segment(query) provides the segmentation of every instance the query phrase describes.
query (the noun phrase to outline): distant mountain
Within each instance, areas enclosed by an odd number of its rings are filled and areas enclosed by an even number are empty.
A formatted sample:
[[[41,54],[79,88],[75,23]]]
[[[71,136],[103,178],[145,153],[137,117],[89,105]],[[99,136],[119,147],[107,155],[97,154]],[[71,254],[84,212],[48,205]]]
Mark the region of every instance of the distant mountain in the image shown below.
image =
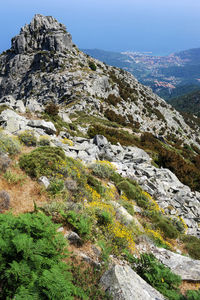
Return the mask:
[[[200,116],[200,90],[193,92],[182,96],[171,99],[170,99],[169,103],[175,107],[176,109],[184,112],[188,112],[194,114],[195,114],[198,116]]]
[[[152,88],[153,91],[166,100],[183,95],[190,92],[200,89],[200,48],[196,48],[179,52],[166,56],[153,56],[145,53],[131,52],[116,53],[97,49],[83,49],[84,52],[110,65],[122,68],[132,73],[142,83]]]

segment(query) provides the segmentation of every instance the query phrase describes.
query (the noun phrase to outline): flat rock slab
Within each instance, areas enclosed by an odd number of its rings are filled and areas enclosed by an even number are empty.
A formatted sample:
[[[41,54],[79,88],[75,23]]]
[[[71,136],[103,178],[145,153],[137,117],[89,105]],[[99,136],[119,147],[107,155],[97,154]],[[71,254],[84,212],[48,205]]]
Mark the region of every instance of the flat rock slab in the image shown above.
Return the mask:
[[[168,250],[161,248],[153,248],[151,251],[157,259],[172,270],[175,274],[179,275],[182,279],[183,280],[196,281],[200,281],[200,260],[195,260],[191,258],[178,254],[172,252]]]
[[[127,265],[123,266],[119,265],[115,265],[109,270],[105,272],[101,279],[100,283],[104,290],[105,290],[116,300],[165,300],[164,296],[162,295],[156,290],[147,283],[139,276]]]

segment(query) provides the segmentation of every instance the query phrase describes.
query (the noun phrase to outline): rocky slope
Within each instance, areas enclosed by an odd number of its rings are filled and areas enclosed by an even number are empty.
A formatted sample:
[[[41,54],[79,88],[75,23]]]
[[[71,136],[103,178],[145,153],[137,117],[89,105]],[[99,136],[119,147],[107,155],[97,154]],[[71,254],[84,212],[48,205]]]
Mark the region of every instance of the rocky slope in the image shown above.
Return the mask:
[[[198,124],[193,120],[184,120],[182,116],[163,100],[157,96],[148,88],[142,85],[130,74],[119,69],[111,67],[84,54],[74,45],[65,27],[53,18],[36,15],[29,25],[23,27],[19,35],[12,39],[12,48],[0,55],[0,123],[2,130],[0,137],[0,167],[2,171],[0,185],[2,189],[6,186],[5,179],[12,184],[19,181],[10,171],[18,172],[19,164],[23,173],[43,186],[43,199],[42,208],[38,198],[34,200],[35,211],[42,210],[57,222],[64,222],[60,230],[69,241],[74,252],[82,261],[101,269],[109,257],[111,266],[101,279],[102,287],[116,299],[141,299],[145,288],[146,299],[164,299],[162,295],[147,284],[130,268],[132,260],[126,258],[124,250],[130,251],[131,255],[146,252],[152,253],[164,264],[169,267],[184,280],[200,281],[199,262],[190,258],[184,259],[180,253],[187,253],[181,242],[190,235],[194,236],[194,243],[188,251],[194,253],[193,258],[199,258],[196,249],[200,232],[200,201],[198,169],[200,149]],[[10,188],[9,206],[0,198],[0,211],[4,213],[10,206],[15,212],[16,194],[16,189]],[[25,148],[10,168],[11,161],[5,152],[9,153],[11,158],[19,152],[18,140],[27,146],[35,147],[29,150]],[[99,254],[99,249],[93,250],[95,242],[103,238],[106,244],[102,246]],[[30,198],[31,189],[21,189],[23,194]],[[159,250],[158,244],[169,249],[166,253]],[[84,240],[90,233],[90,242]],[[174,260],[179,262],[174,268]],[[137,286],[132,284],[137,280]],[[73,215],[68,216],[69,210]],[[14,154],[13,148],[17,149]]]

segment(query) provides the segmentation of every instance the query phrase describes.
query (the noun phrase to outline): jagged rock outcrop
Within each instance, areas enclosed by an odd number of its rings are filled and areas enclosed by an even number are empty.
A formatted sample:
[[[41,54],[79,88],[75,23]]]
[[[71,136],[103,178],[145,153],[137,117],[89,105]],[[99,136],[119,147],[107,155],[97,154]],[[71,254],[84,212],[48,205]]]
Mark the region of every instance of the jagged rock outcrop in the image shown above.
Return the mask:
[[[154,300],[165,300],[164,296],[162,295],[156,290],[147,283],[140,277],[127,265],[123,266],[119,265],[112,266],[112,268],[105,272],[101,279],[100,283],[104,290],[105,290],[116,300]]]
[[[15,36],[12,40],[12,44],[11,51],[14,51],[15,54],[21,54],[40,50],[55,51],[62,52],[67,49],[72,49],[73,45],[71,35],[66,31],[66,27],[51,16],[45,17],[37,13],[29,25],[25,25],[21,30],[19,35]]]

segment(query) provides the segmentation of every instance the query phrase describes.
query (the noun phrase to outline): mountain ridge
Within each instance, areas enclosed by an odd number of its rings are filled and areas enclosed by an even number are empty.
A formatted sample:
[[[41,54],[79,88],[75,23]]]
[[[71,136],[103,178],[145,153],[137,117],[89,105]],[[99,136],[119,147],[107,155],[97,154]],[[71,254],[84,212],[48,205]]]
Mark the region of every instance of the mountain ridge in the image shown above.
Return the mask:
[[[81,52],[73,42],[71,36],[62,25],[52,17],[47,17],[37,14],[29,25],[25,26],[13,41],[11,49],[0,55],[0,188],[0,223],[4,225],[0,231],[0,241],[4,241],[0,254],[4,261],[0,275],[0,297],[39,297],[43,299],[115,299],[125,300],[130,299],[143,300],[144,296],[149,300],[162,299],[192,299],[193,295],[199,297],[199,291],[191,291],[185,296],[178,286],[185,283],[192,289],[197,289],[200,278],[199,268],[200,206],[200,160],[199,119],[185,118],[162,99],[153,93],[151,89],[140,84],[133,75],[121,69],[109,66]],[[29,276],[27,281],[24,275],[24,265]],[[70,253],[65,257],[63,251],[68,248]],[[16,215],[7,214],[11,208]],[[159,274],[152,280],[150,274]],[[13,280],[9,280],[13,274],[17,274]]]

